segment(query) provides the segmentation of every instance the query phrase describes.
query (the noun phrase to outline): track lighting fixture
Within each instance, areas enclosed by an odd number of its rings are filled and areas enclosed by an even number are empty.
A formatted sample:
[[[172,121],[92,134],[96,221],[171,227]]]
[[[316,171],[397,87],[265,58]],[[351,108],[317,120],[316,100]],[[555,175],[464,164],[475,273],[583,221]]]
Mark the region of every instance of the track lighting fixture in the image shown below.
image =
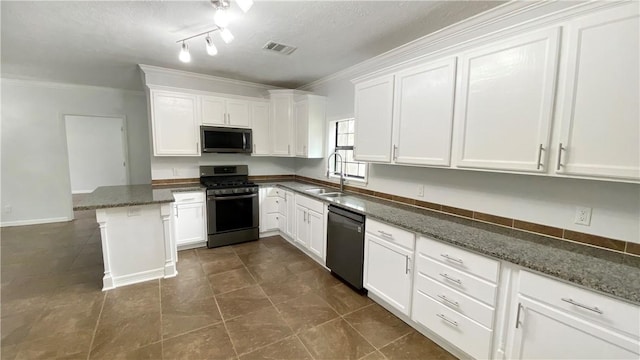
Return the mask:
[[[210,0],[212,6],[214,7],[215,11],[213,18],[215,28],[189,37],[178,40],[177,43],[182,43],[179,57],[180,61],[187,63],[190,62],[191,58],[187,41],[200,36],[206,35],[205,41],[207,54],[214,57],[218,52],[218,51],[210,35],[211,32],[220,31],[220,35],[223,41],[227,44],[231,43],[234,39],[233,33],[227,27],[231,19],[229,9],[231,6],[231,0]],[[245,13],[253,6],[253,0],[234,0],[240,9]]]
[[[182,42],[181,50],[179,54],[179,60],[186,63],[190,62],[191,58],[189,51],[188,45],[184,42]]]
[[[205,37],[206,44],[206,48],[207,54],[211,56],[215,56],[218,52],[218,51],[211,37],[210,37],[208,33],[206,39]]]

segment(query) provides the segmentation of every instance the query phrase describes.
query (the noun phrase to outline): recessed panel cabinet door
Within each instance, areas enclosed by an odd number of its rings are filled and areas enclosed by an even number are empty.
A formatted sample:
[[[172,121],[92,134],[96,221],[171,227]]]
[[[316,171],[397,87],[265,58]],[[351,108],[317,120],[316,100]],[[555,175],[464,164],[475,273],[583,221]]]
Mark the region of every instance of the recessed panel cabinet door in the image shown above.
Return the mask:
[[[269,132],[269,103],[255,102],[251,104],[251,117],[253,141],[253,150],[252,155],[270,155]]]
[[[308,153],[309,129],[309,104],[307,100],[303,100],[295,103],[294,106],[294,115],[296,127],[295,155],[299,157],[306,157]],[[311,134],[311,136],[318,136],[321,134]]]
[[[293,156],[292,141],[294,135],[293,110],[292,98],[289,96],[271,96],[271,110],[272,114],[271,123],[272,155]]]
[[[514,332],[511,336],[512,340],[512,352],[509,358],[514,359],[638,359],[640,351],[637,340],[628,338],[606,328],[592,324],[541,302],[519,295],[516,299],[518,303],[516,324],[510,324]]]
[[[638,2],[574,21],[567,26],[568,65],[566,69],[567,79],[562,102],[563,107],[561,127],[561,149],[555,164],[557,173],[639,180],[640,176],[640,36],[640,19]]]
[[[295,235],[294,237],[296,242],[302,245],[307,249],[309,242],[308,235],[307,209],[299,205],[295,205]]]
[[[457,147],[456,166],[461,167],[538,172],[547,171],[548,147],[552,117],[558,60],[559,28],[554,28],[523,35],[460,55],[458,73],[461,79],[456,101],[456,135]]]
[[[325,259],[326,239],[326,235],[324,227],[324,218],[323,214],[317,212],[312,210],[308,210],[307,214],[307,218],[309,235],[309,250],[321,259]]]
[[[451,58],[427,64],[397,73],[395,77],[394,130],[395,137],[393,153],[395,164],[433,165],[449,166],[450,157],[454,99],[456,58]]]
[[[174,224],[176,241],[176,245],[186,244],[206,241],[204,207],[204,203],[191,203],[189,204],[181,204],[175,205],[175,220]]]
[[[208,96],[200,96],[201,106],[201,111],[202,121],[203,125],[218,126],[223,126],[226,124],[226,120],[225,99],[216,97]]]
[[[391,158],[391,142],[393,98],[394,76],[392,75],[355,84],[355,159],[359,161],[384,162],[390,162]]]
[[[228,99],[226,101],[227,125],[234,127],[239,127],[246,128],[250,127],[249,102],[242,100]]]
[[[152,91],[152,116],[153,140],[154,156],[200,156],[199,137],[199,122],[196,113],[196,96],[192,95],[164,92]]]

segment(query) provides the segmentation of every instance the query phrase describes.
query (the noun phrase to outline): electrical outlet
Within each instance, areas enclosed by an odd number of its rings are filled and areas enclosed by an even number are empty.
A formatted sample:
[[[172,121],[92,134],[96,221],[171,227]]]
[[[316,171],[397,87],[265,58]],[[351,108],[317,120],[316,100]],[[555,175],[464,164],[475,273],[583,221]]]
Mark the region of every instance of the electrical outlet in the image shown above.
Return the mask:
[[[424,185],[418,185],[417,191],[417,195],[420,197],[424,197]]]
[[[12,211],[12,206],[10,205],[6,205],[4,208],[5,213],[11,213]]]
[[[172,168],[173,176],[179,176],[179,172],[178,168]]]
[[[586,207],[576,207],[575,220],[573,221],[577,224],[588,226],[590,225],[592,212],[592,208]]]

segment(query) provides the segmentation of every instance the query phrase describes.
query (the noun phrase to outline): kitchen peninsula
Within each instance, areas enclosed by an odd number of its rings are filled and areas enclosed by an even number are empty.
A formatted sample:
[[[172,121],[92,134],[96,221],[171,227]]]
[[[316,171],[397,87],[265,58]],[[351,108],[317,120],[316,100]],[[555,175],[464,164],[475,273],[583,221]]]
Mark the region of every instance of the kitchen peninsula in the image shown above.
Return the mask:
[[[170,214],[170,205],[174,200],[172,192],[166,189],[154,189],[149,185],[131,185],[127,186],[113,186],[99,187],[75,206],[73,210],[96,210],[96,219],[100,228],[104,266],[103,291],[126,285],[161,278],[169,278],[177,275],[176,264],[176,249],[171,235]]]

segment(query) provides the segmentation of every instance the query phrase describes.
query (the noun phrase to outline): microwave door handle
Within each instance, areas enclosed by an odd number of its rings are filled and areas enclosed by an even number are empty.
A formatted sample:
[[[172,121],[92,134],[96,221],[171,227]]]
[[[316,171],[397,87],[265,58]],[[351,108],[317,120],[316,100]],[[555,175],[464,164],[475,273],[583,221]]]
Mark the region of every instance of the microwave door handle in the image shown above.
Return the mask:
[[[247,138],[246,140],[247,134],[245,133],[244,132],[242,137],[243,141],[243,145],[242,148],[245,149],[247,149],[246,142]]]

